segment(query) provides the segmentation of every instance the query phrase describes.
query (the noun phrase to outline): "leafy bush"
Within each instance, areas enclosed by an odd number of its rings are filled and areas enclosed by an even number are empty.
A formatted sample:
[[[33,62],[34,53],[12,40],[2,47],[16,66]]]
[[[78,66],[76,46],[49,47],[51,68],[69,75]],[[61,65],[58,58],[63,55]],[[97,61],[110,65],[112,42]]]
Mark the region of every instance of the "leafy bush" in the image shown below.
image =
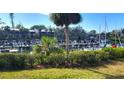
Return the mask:
[[[52,53],[64,53],[64,49],[55,47],[51,47],[50,49],[49,47],[49,52]]]
[[[0,54],[0,69],[21,69],[30,68],[36,65],[42,64],[43,65],[49,65],[51,67],[76,67],[89,66],[100,65],[107,61],[108,59],[113,58],[119,58],[124,57],[124,48],[114,49],[107,48],[99,51],[74,51],[70,52],[68,59],[67,60],[66,56],[67,58],[66,53],[62,52],[59,51],[59,52],[50,53],[50,54],[46,56],[41,53],[31,54],[33,55],[27,54],[23,54],[17,53],[16,55],[16,53],[14,54],[10,53]]]
[[[69,59],[72,64],[77,64],[79,66],[90,66],[97,65],[101,64],[102,61],[104,61],[108,60],[109,57],[107,52],[101,51],[73,51],[75,52],[71,52],[70,55]]]
[[[53,66],[56,67],[64,65],[65,61],[65,55],[61,53],[60,54],[54,53],[53,53],[48,56],[46,61],[47,63],[48,64]]]
[[[33,48],[33,52],[34,54],[38,54],[42,52],[42,47],[39,45],[34,45]]]
[[[86,56],[84,52],[85,51],[78,51],[80,52],[76,51],[72,51],[74,52],[70,52],[69,59],[70,63],[73,64],[78,65],[79,64],[83,64],[86,60]]]
[[[34,59],[36,59],[36,56],[32,55],[28,55],[30,54],[26,55],[26,56],[25,60],[24,60],[26,64],[24,64],[28,67],[32,67],[31,68],[36,64],[39,64],[35,62],[38,62]]]
[[[109,58],[112,59],[123,58],[124,56],[124,48],[105,48],[102,50],[109,53]]]
[[[42,57],[42,62],[40,63],[47,65],[49,65],[53,67],[73,67],[77,66],[75,67],[87,66],[91,66],[103,64],[101,63],[104,62],[108,60],[109,58],[109,56],[107,52],[103,51],[72,51],[74,52],[70,52],[69,57],[68,59],[67,59],[65,54],[63,53],[52,53],[48,56],[46,57]]]
[[[46,64],[46,58],[48,57],[42,54],[35,54],[34,57],[35,57],[35,61],[34,65],[41,64]]]
[[[33,54],[41,54],[41,55],[46,53],[44,52],[46,51],[47,55],[49,55],[51,53],[64,53],[64,49],[55,47],[51,47],[47,49],[46,50],[44,48],[44,46],[36,45],[34,46],[33,47]]]
[[[35,62],[33,56],[28,54],[18,54],[6,53],[4,54],[0,54],[0,69],[24,69],[28,67],[31,67],[34,63]]]

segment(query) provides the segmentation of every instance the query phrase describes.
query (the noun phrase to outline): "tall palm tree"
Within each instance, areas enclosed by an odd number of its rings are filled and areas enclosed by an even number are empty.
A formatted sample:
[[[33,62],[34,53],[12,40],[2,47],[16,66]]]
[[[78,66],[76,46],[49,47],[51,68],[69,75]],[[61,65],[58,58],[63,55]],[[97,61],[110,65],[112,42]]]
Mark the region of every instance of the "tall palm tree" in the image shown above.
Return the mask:
[[[68,59],[69,49],[69,36],[68,33],[69,35],[68,31],[69,32],[68,28],[70,24],[79,24],[77,23],[81,22],[82,19],[80,14],[78,13],[51,13],[50,16],[50,18],[56,26],[60,26],[64,27],[65,36],[66,40],[65,38],[66,43],[67,57]]]
[[[9,13],[9,14],[11,21],[12,28],[14,29],[14,13]]]

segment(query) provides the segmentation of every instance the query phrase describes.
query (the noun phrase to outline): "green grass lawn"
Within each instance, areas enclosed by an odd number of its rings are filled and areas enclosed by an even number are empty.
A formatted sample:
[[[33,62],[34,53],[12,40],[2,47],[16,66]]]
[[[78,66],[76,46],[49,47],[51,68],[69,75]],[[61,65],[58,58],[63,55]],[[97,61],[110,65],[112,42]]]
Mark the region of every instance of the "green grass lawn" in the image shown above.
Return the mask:
[[[114,78],[121,78],[119,79],[123,78],[124,80],[124,60],[121,60],[121,58],[118,62],[116,59],[116,62],[112,62],[111,64],[107,64],[103,66],[95,68],[84,68],[86,69],[80,68],[82,69],[76,68],[52,68],[38,69],[28,70],[12,71],[0,71],[0,78],[3,79],[66,79],[70,78],[75,79],[97,79]]]

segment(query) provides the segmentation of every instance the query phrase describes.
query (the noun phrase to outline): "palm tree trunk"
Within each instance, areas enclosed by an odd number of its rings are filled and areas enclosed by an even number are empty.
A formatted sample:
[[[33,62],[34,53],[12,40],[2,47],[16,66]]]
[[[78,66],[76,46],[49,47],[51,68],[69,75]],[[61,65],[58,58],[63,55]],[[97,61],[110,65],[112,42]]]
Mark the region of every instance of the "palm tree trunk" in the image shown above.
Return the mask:
[[[69,35],[68,31],[69,33],[67,25],[64,30],[65,34],[66,47],[67,56],[67,60],[68,62],[69,50],[69,37],[68,33]]]
[[[10,13],[9,16],[10,14],[11,23],[13,30],[14,28],[14,13]]]

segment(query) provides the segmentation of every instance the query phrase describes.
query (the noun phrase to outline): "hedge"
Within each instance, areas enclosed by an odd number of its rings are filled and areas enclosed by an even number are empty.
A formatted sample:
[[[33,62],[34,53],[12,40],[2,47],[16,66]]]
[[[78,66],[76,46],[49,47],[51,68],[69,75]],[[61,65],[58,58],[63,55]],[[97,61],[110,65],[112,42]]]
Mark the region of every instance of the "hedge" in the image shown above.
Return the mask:
[[[108,47],[110,48],[104,48],[103,51],[107,52],[109,55],[109,59],[115,59],[120,58],[124,58],[124,48],[114,48]]]
[[[104,48],[103,50],[95,51],[73,51],[69,53],[69,56],[67,60],[65,52],[59,53],[50,53],[50,55],[46,56],[42,54],[30,54],[12,53],[14,54],[10,53],[6,53],[0,54],[0,69],[22,69],[31,68],[35,66],[36,65],[49,65],[51,67],[74,67],[91,66],[101,65],[105,62],[108,62],[106,61],[110,59],[123,58],[124,56],[124,48]]]
[[[13,53],[15,54],[9,53],[2,53],[4,54],[0,54],[0,69],[26,69],[24,68],[32,67],[35,61],[35,60],[34,56],[27,54],[17,54]]]
[[[103,64],[103,62],[107,61],[109,58],[109,56],[107,52],[103,51],[72,51],[74,52],[70,52],[68,60],[66,57],[66,54],[62,53],[52,53],[48,56],[44,58],[42,57],[44,56],[38,58],[42,58],[41,64],[48,65],[50,65],[52,67],[72,67],[77,66],[75,67],[90,66],[94,66]]]

